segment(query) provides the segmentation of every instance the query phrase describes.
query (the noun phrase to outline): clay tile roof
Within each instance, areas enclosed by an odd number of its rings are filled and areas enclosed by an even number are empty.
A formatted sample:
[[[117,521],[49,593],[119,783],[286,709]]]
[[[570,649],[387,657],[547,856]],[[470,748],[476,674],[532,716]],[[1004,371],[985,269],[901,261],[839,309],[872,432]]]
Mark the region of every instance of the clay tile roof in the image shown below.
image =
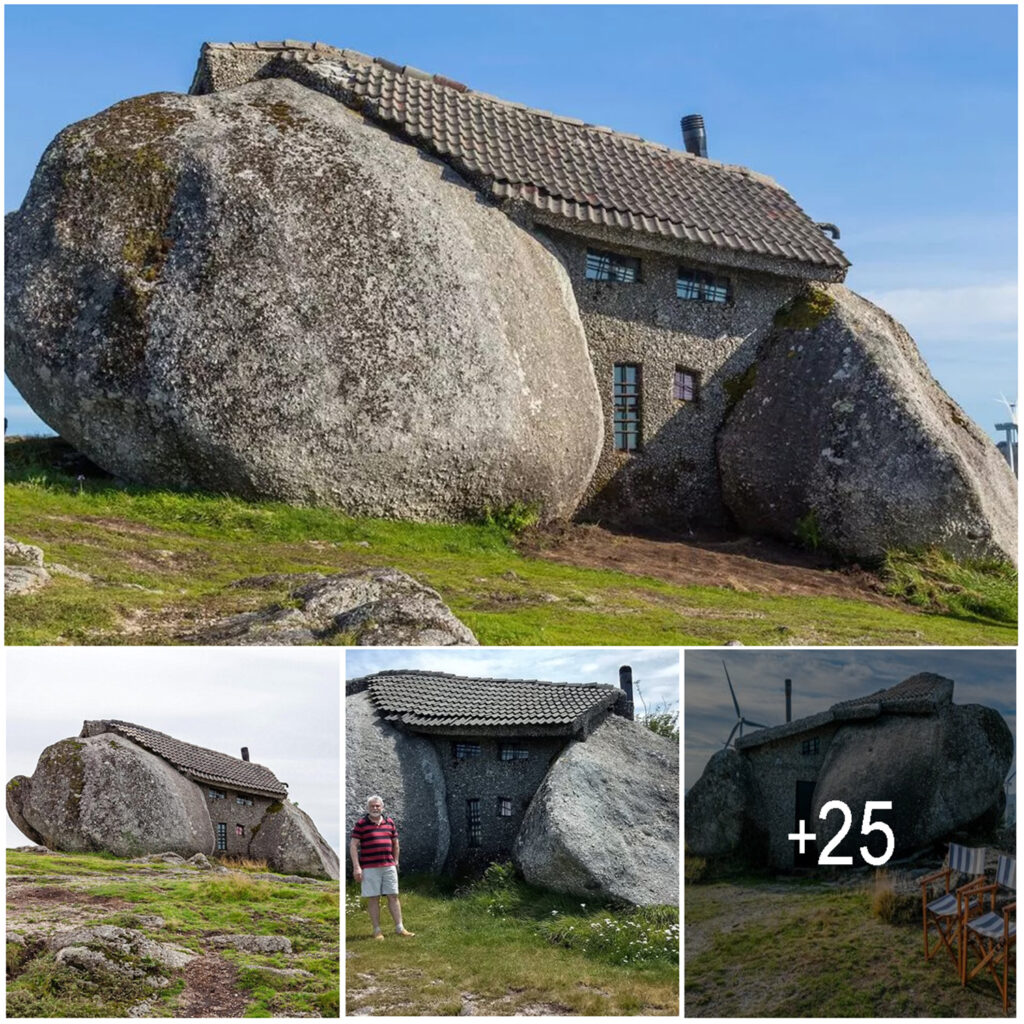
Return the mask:
[[[479,93],[456,81],[348,50],[281,47],[280,60],[266,70],[345,97],[366,114],[443,159],[501,199],[517,199],[570,223],[620,228],[669,241],[697,243],[710,248],[784,260],[818,272],[822,278],[841,280],[850,261],[776,181],[746,168],[720,163],[606,128]]]
[[[542,681],[463,677],[439,672],[402,670],[384,672],[349,682],[348,691],[367,689],[373,702],[384,718],[414,731],[464,734],[569,735],[611,707],[622,694],[621,690],[610,685],[555,683]]]
[[[256,763],[235,758],[225,754],[178,740],[162,732],[119,720],[103,720],[104,726],[164,759],[184,775],[202,783],[214,783],[251,793],[282,798],[287,797],[287,787],[267,768]]]

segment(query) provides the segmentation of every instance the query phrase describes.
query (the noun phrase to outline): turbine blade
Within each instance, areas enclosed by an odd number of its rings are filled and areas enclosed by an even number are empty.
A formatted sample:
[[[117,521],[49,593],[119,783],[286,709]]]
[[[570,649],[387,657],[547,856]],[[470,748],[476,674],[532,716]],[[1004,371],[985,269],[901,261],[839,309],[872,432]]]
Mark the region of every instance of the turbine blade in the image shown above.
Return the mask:
[[[740,710],[736,696],[726,664],[723,658],[722,663],[726,675],[729,688],[737,715],[737,718],[742,718],[742,714]]]
[[[734,735],[741,725],[739,720],[733,727],[724,745],[725,749],[729,746],[732,741]]]
[[[748,726],[755,728],[759,728],[764,729],[770,728],[769,726],[758,723],[753,722],[749,720],[743,719],[744,723]]]

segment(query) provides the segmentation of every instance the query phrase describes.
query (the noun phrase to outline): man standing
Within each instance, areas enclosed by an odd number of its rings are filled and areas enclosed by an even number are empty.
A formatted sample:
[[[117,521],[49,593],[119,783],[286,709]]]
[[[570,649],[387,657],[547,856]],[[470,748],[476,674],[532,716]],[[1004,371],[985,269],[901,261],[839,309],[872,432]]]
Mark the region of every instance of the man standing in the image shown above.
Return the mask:
[[[378,794],[367,799],[367,813],[356,822],[351,835],[350,852],[353,864],[353,878],[361,884],[361,894],[368,899],[368,910],[373,929],[373,939],[382,940],[379,899],[381,895],[387,896],[389,911],[395,925],[396,936],[411,937],[415,934],[405,929],[402,920],[398,891],[399,840],[394,820],[383,815],[383,800]]]

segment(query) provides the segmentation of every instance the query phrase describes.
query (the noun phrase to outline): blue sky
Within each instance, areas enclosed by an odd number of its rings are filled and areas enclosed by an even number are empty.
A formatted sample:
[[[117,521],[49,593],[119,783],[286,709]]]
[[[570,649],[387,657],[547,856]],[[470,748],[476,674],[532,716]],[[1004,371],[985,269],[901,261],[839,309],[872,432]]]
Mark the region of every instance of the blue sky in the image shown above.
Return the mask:
[[[602,124],[680,148],[679,117],[694,111],[706,116],[710,157],[765,172],[787,188],[813,219],[838,223],[842,247],[853,264],[846,283],[888,309],[911,330],[936,378],[986,431],[1006,416],[996,397],[1016,398],[1016,187],[1016,8],[1011,6],[419,7],[200,6],[26,6],[5,8],[5,210],[17,209],[44,148],[61,128],[134,94],[187,90],[203,40],[317,39],[443,74],[484,92]],[[8,383],[5,393],[11,433],[44,430]]]
[[[887,688],[918,672],[932,672],[954,680],[954,704],[982,704],[999,710],[1016,738],[1016,652],[1012,650],[840,650],[787,651],[686,651],[684,671],[684,785],[687,790],[696,782],[710,757],[722,747],[736,719],[722,664],[726,662],[743,717],[769,727],[785,723],[784,679],[793,679],[792,716],[796,720],[828,709],[832,704]]]

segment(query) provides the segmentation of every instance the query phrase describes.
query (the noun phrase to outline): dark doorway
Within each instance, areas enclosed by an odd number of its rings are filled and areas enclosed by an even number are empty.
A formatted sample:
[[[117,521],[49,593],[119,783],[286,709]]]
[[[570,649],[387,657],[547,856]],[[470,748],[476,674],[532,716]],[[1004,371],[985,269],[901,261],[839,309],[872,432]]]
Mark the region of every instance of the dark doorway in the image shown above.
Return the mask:
[[[815,782],[796,781],[796,809],[794,823],[794,832],[816,833],[815,824],[812,819],[812,807]],[[800,844],[793,840],[794,858],[794,867],[814,867],[817,862],[817,846],[815,841],[811,840],[804,845],[804,853],[800,854]],[[800,821],[804,821],[804,828],[800,826]]]

